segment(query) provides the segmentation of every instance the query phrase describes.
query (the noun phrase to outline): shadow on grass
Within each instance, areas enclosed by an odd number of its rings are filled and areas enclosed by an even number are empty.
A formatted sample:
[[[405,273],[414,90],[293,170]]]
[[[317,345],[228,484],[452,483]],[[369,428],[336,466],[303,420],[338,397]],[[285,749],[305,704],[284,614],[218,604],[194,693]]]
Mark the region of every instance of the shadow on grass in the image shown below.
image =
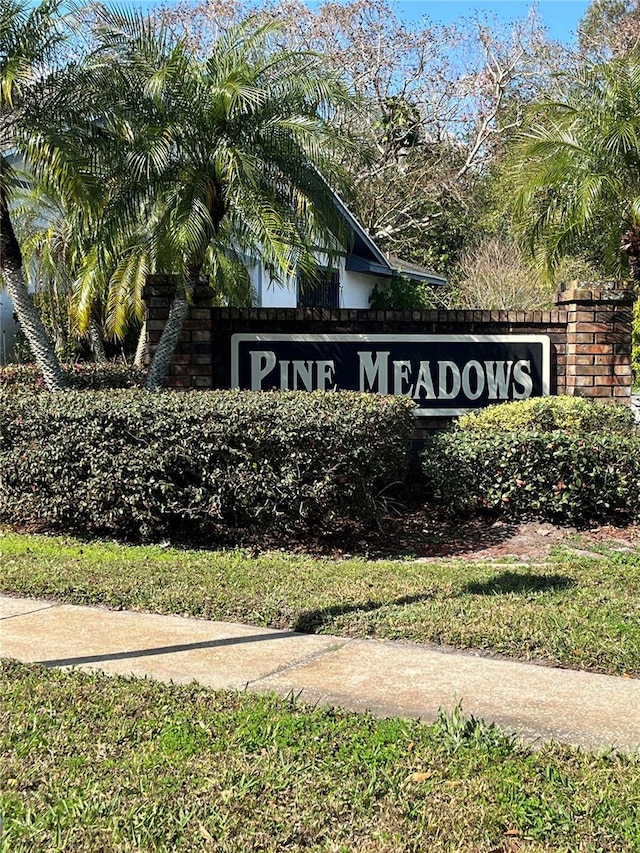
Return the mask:
[[[576,579],[560,574],[551,574],[539,575],[526,572],[505,571],[483,582],[470,582],[462,588],[462,594],[487,595],[495,595],[513,593],[544,592],[552,592],[576,586]]]
[[[303,633],[315,633],[324,626],[332,623],[335,618],[352,613],[367,613],[386,607],[402,606],[432,599],[433,594],[421,594],[419,595],[403,596],[399,598],[387,601],[371,601],[347,604],[335,604],[326,608],[303,612],[298,617],[291,630]]]

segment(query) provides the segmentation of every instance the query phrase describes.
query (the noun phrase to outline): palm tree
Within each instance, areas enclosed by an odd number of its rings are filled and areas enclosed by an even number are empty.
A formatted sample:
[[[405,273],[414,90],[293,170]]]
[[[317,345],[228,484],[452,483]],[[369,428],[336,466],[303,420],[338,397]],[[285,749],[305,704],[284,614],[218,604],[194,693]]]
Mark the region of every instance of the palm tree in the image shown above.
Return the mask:
[[[143,218],[140,222],[134,220],[130,230],[122,226],[115,233],[116,243],[113,248],[113,255],[105,253],[105,245],[97,242],[84,254],[75,274],[73,308],[79,330],[91,332],[97,313],[103,318],[101,325],[109,338],[123,339],[132,327],[140,327],[134,365],[143,368],[146,343],[142,294],[147,277],[157,271],[157,264],[154,221]],[[211,282],[215,282],[215,289],[222,304],[228,301],[235,305],[252,305],[254,296],[249,275],[240,257],[234,256],[230,240],[226,253],[215,252],[210,245],[203,266],[203,271]]]
[[[562,100],[546,102],[536,107],[528,126],[518,141],[511,176],[516,188],[516,212],[522,234],[550,277],[564,256],[584,252],[586,245],[597,251],[599,264],[608,276],[619,278],[629,274],[636,283],[640,283],[640,55],[636,52],[619,57],[603,65],[593,65],[565,77],[566,93]]]
[[[36,179],[31,175],[25,175],[25,187],[15,193],[12,211],[21,246],[24,265],[39,291],[45,295],[49,309],[49,324],[57,352],[66,345],[70,336],[76,338],[87,337],[97,362],[107,362],[104,344],[99,299],[94,299],[88,311],[74,296],[74,281],[86,264],[92,247],[87,232],[83,209],[78,206],[69,206],[67,200],[54,187]]]
[[[60,0],[45,0],[37,8],[30,8],[26,0],[4,0],[0,12],[0,274],[11,298],[22,329],[41,369],[46,386],[51,391],[64,390],[65,381],[52,344],[28,293],[21,250],[13,226],[11,210],[12,195],[19,183],[14,166],[16,155],[28,155],[30,146],[25,139],[23,121],[26,107],[42,87],[49,70],[47,63],[61,39],[58,14]]]
[[[343,190],[346,179],[338,164],[338,153],[347,143],[332,121],[335,111],[350,105],[350,95],[313,54],[285,51],[275,45],[276,24],[256,27],[251,20],[220,37],[205,60],[167,30],[138,15],[103,11],[96,33],[98,49],[91,59],[80,93],[94,93],[93,101],[84,101],[83,110],[96,116],[109,196],[101,215],[100,252],[113,258],[122,244],[146,244],[154,271],[175,274],[179,285],[149,373],[147,388],[158,388],[166,374],[196,287],[205,275],[209,283],[222,280],[232,254],[244,251],[260,255],[276,280],[282,281],[302,270],[310,273],[315,266],[314,248],[334,252],[340,226],[329,184]]]

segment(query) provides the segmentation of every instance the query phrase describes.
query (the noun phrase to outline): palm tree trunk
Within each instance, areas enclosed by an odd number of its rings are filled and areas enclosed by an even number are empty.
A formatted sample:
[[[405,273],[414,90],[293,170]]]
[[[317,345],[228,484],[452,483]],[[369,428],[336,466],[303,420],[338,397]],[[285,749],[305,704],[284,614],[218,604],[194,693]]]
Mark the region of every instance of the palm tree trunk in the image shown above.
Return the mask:
[[[0,269],[5,286],[12,301],[20,326],[28,341],[37,363],[41,370],[46,388],[53,392],[66,390],[66,382],[52,343],[29,294],[24,275],[21,251],[10,218],[6,196],[0,188]]]
[[[90,345],[95,358],[96,362],[100,364],[104,364],[108,361],[103,341],[98,324],[95,319],[91,318],[88,329]]]
[[[145,319],[141,327],[139,335],[134,360],[134,368],[143,369],[145,365],[145,361],[148,349],[147,342],[147,325]]]
[[[163,383],[166,377],[181,334],[182,328],[187,317],[189,309],[189,304],[186,293],[180,288],[176,294],[170,309],[169,314],[149,370],[146,385],[146,389],[150,391],[157,390]]]

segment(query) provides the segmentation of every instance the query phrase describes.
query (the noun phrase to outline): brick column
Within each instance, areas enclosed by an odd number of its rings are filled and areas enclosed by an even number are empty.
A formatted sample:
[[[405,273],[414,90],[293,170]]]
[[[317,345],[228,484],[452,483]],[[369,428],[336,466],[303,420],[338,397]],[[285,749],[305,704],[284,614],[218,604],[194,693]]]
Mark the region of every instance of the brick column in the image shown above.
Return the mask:
[[[142,292],[142,298],[145,304],[146,340],[146,363],[150,363],[169,315],[170,308],[175,292],[175,283],[171,276],[165,275],[149,275]]]
[[[194,291],[192,303],[187,320],[184,326],[177,354],[174,358],[174,372],[180,373],[177,362],[182,359],[184,374],[189,380],[189,387],[202,389],[211,388],[213,380],[212,371],[212,344],[213,328],[211,316],[213,293],[207,280],[203,279]],[[173,383],[177,387],[185,387],[182,383]]]
[[[613,400],[629,404],[632,382],[631,358],[632,340],[632,310],[635,297],[632,292],[607,288],[601,284],[596,285],[572,282],[556,296],[557,306],[567,312],[566,379],[566,395]]]
[[[211,312],[212,293],[207,282],[203,280],[194,293],[193,300],[165,384],[169,388],[209,388],[212,384],[212,370],[211,337],[212,333]],[[176,288],[176,282],[173,276],[160,274],[147,277],[143,295],[146,308],[145,316],[147,325],[147,362],[152,359],[167,319]]]

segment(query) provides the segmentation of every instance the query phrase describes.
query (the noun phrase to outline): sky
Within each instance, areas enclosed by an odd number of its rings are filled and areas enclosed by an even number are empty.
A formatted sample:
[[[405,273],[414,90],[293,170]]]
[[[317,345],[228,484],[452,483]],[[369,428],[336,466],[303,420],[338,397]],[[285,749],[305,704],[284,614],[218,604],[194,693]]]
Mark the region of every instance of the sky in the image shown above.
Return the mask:
[[[462,16],[469,16],[478,11],[492,15],[506,22],[526,18],[533,4],[532,2],[520,2],[520,0],[494,0],[490,2],[484,0],[420,0],[402,0],[397,4],[403,15],[413,19],[426,15],[434,22],[449,23]],[[585,0],[540,0],[536,4],[539,16],[547,27],[550,38],[570,45],[575,39],[579,22],[590,4]]]
[[[540,0],[536,4],[519,0],[397,0],[396,5],[402,16],[408,19],[416,19],[425,15],[434,23],[450,23],[463,16],[471,16],[476,12],[488,13],[505,22],[526,18],[532,6],[535,5],[542,20],[548,29],[548,33],[551,38],[566,44],[574,43],[579,22],[590,4],[587,0]],[[127,5],[137,6],[147,9],[159,4],[157,0],[124,0]],[[119,0],[119,5],[123,5],[123,0]]]

